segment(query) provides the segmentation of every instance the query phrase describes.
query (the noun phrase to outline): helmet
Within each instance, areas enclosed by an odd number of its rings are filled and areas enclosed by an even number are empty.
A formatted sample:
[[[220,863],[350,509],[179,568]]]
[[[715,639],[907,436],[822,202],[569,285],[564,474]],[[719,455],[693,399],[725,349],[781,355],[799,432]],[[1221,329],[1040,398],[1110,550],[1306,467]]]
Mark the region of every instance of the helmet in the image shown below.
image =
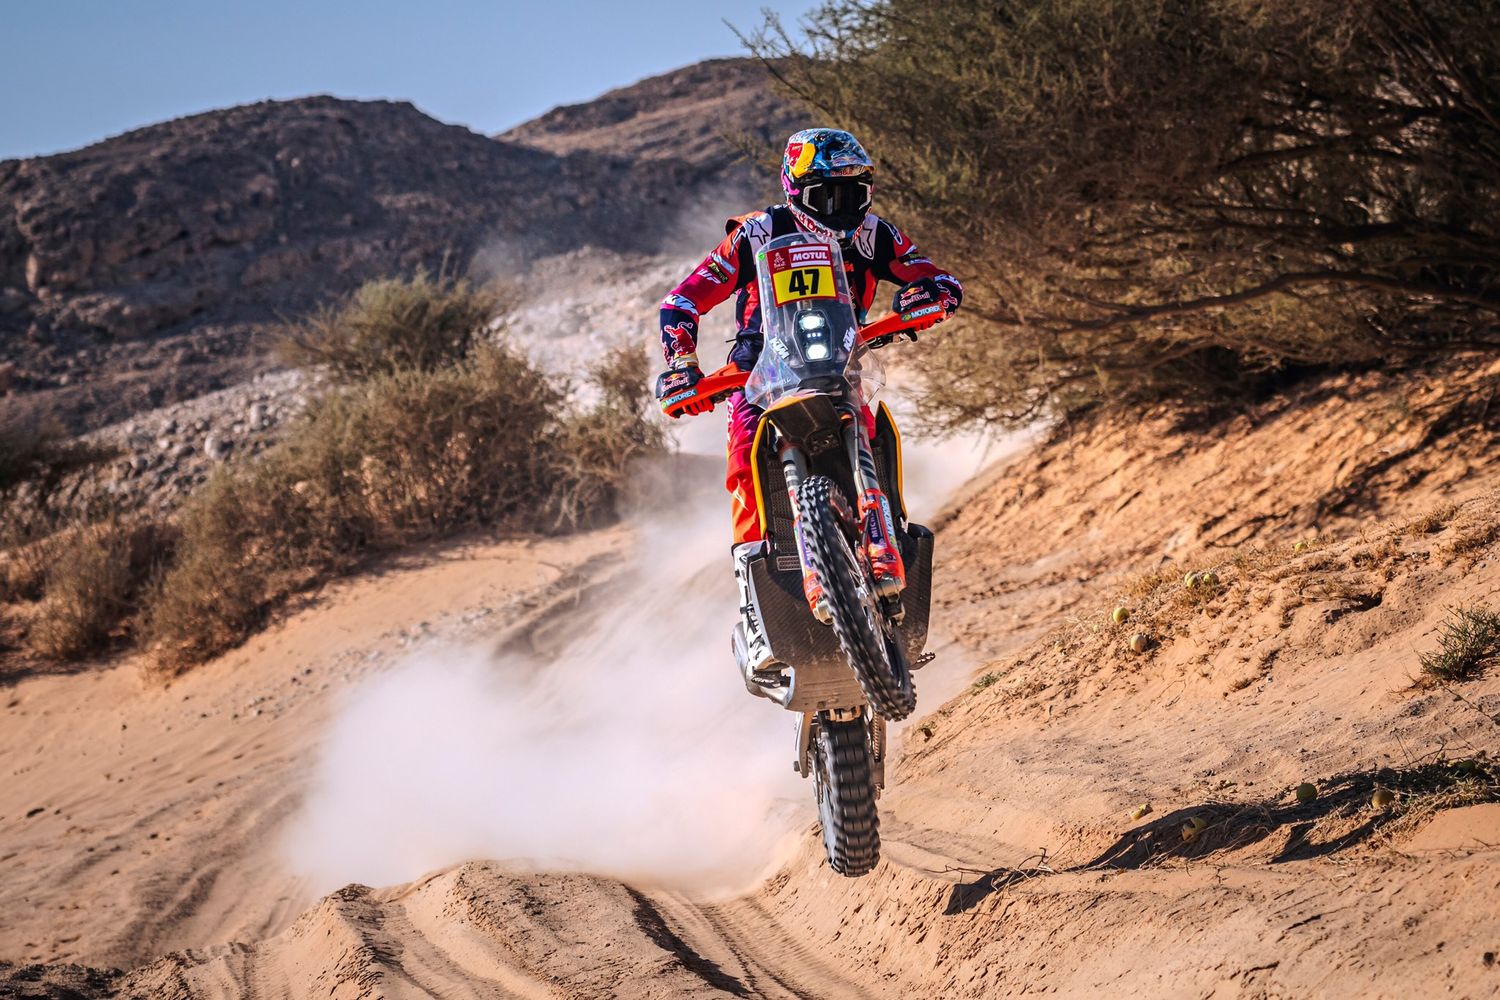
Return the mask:
[[[818,128],[799,131],[789,138],[783,158],[782,181],[789,208],[799,220],[815,231],[840,239],[848,238],[859,228],[871,208],[873,197],[873,163],[855,137],[846,131]]]

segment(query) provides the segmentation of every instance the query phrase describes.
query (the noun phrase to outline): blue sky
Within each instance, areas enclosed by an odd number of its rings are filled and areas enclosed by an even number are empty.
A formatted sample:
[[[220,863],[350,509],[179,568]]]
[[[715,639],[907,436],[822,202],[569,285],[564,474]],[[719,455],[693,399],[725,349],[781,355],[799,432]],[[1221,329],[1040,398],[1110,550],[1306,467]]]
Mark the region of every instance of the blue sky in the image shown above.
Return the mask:
[[[260,0],[254,3],[175,0],[2,0],[0,14],[4,42],[0,68],[0,159],[69,150],[154,121],[257,100],[328,92],[340,97],[407,99],[432,116],[488,133],[502,130],[557,105],[585,100],[613,87],[711,56],[743,54],[725,19],[745,30],[759,25],[762,6],[776,11],[791,26],[816,6],[815,0],[772,0],[751,4],[709,0],[644,0],[635,4],[571,0],[525,3],[472,0]]]

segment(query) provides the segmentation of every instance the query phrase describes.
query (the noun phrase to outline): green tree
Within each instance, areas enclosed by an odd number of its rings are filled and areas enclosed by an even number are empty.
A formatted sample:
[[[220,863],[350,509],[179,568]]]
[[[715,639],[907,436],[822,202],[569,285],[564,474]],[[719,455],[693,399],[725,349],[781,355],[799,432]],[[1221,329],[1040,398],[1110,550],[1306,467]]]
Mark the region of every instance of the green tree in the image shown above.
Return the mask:
[[[1500,343],[1500,2],[1485,0],[832,0],[810,18],[806,40],[795,43],[772,21],[751,41],[795,94],[840,125],[858,131],[880,163],[881,201],[976,285],[971,300],[981,319],[926,357],[940,421],[1017,420],[1105,400],[1220,393],[1253,384],[1255,374],[1287,366],[1399,360]]]

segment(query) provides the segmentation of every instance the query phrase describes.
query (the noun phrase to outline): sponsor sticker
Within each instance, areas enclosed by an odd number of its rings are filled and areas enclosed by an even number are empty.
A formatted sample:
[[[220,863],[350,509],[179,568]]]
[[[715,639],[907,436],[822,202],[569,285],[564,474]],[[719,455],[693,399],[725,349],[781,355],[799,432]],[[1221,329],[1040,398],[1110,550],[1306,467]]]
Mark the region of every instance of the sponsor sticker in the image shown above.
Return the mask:
[[[775,307],[780,307],[796,301],[838,297],[834,277],[831,247],[821,243],[811,243],[774,252],[768,259]]]
[[[664,327],[662,333],[671,346],[672,353],[679,355],[692,353],[696,350],[696,346],[692,324],[685,322]]]
[[[697,306],[690,298],[677,294],[671,294],[662,303],[662,307],[682,310],[695,318],[700,314]]]
[[[732,269],[726,260],[716,253],[711,253],[696,273],[715,284],[722,284],[729,280]]]

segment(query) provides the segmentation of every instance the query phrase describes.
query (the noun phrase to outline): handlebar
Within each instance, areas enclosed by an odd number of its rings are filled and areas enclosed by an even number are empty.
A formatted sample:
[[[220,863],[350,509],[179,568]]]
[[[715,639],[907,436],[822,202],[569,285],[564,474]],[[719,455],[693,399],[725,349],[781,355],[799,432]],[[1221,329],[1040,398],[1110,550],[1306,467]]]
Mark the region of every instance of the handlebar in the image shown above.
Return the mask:
[[[903,313],[892,313],[860,328],[858,343],[863,346],[885,338],[914,335],[933,326],[944,318],[944,307],[939,304],[931,304]],[[715,405],[743,389],[750,375],[731,363],[706,375],[697,382],[692,395],[676,401],[663,409],[669,417],[678,418],[693,404],[706,400]]]

